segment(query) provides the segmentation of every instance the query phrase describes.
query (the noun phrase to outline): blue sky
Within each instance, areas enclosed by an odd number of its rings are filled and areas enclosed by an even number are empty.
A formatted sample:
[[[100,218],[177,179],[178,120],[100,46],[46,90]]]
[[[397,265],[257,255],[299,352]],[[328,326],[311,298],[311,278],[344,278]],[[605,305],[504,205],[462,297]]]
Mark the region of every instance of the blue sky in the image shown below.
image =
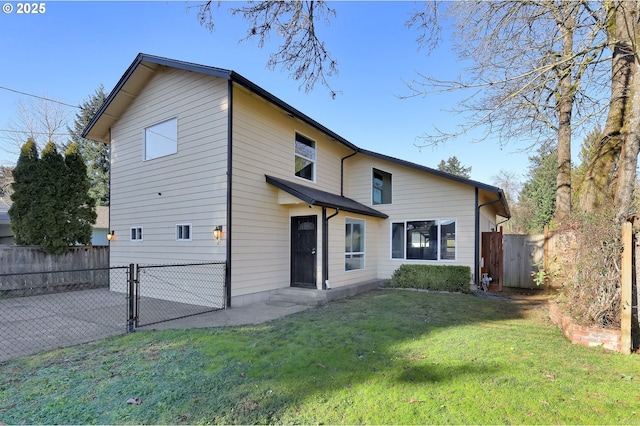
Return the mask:
[[[103,84],[108,94],[139,52],[234,70],[360,147],[435,168],[440,161],[456,155],[463,165],[472,167],[471,178],[491,184],[494,176],[502,169],[522,175],[528,167],[528,152],[521,152],[526,146],[515,144],[500,148],[491,136],[483,142],[469,143],[470,137],[463,137],[436,147],[417,148],[418,137],[432,130],[434,125],[451,130],[465,118],[446,112],[455,107],[458,95],[438,95],[400,100],[399,95],[409,94],[404,82],[413,79],[417,71],[454,79],[460,72],[460,65],[446,44],[428,56],[417,48],[415,31],[407,28],[405,23],[416,6],[414,2],[337,2],[330,4],[338,11],[330,26],[319,29],[328,49],[338,62],[339,74],[329,81],[340,94],[333,100],[324,87],[318,86],[307,95],[284,69],[268,70],[265,65],[270,54],[280,41],[275,37],[262,51],[254,41],[238,42],[246,33],[247,24],[239,17],[233,18],[226,10],[237,3],[223,2],[216,12],[216,29],[212,32],[198,24],[195,9],[187,10],[198,2],[177,1],[45,2],[46,13],[39,15],[16,14],[17,2],[0,0],[2,4],[11,3],[14,9],[12,13],[0,13],[0,86],[37,95],[50,97],[68,104],[78,105]],[[10,121],[16,119],[16,106],[19,101],[28,102],[29,98],[0,88],[0,129],[6,129]],[[14,162],[16,158],[0,150],[0,165]],[[7,142],[0,131],[0,144]]]

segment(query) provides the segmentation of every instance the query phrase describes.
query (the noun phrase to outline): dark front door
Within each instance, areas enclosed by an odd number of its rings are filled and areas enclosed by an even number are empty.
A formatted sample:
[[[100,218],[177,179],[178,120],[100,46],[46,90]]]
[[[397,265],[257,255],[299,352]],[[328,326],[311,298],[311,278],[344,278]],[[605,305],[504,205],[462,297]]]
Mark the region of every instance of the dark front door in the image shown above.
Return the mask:
[[[295,287],[316,288],[316,274],[317,216],[300,216],[291,218],[291,286]]]

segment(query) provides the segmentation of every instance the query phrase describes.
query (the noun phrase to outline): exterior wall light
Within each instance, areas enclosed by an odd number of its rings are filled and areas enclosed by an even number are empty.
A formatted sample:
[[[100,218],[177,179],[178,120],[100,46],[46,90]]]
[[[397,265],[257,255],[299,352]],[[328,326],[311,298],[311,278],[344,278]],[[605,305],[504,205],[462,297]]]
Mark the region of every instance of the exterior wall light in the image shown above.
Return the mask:
[[[108,241],[112,241],[115,237],[115,232],[116,231],[112,230],[108,233],[107,233],[106,237]]]
[[[221,239],[222,233],[222,226],[219,225],[215,227],[213,231],[213,235],[214,239],[219,240]]]

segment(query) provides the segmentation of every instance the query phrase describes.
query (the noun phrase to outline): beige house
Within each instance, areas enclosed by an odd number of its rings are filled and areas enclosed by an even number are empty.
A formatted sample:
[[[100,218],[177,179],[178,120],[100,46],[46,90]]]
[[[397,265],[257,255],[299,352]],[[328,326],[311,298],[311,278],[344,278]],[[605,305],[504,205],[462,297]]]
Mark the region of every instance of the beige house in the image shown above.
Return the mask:
[[[500,218],[511,216],[503,192],[498,188],[360,148],[233,71],[140,54],[126,71],[83,135],[111,144],[110,228],[115,232],[110,255],[112,265],[135,263],[158,264],[220,260],[227,262],[227,307],[267,298],[271,291],[291,286],[318,289],[335,288],[361,282],[386,279],[403,263],[469,266],[477,282],[482,259],[481,232],[495,230]]]

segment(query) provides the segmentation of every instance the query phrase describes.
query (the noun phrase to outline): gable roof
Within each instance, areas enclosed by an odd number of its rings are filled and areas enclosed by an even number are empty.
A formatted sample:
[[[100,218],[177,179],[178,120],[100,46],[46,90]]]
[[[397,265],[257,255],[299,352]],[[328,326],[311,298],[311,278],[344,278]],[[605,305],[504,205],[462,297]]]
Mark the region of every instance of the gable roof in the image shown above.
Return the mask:
[[[310,205],[321,206],[364,215],[382,218],[388,218],[388,215],[371,208],[352,199],[342,196],[324,191],[311,187],[266,175],[266,182],[267,182],[301,200]]]
[[[92,120],[83,132],[82,136],[89,139],[110,143],[110,128],[117,121],[134,99],[142,90],[153,74],[162,67],[169,67],[222,78],[245,88],[285,111],[289,115],[298,119],[324,133],[331,138],[356,152],[395,163],[407,167],[477,188],[481,191],[492,193],[498,196],[497,202],[501,202],[496,212],[501,216],[507,218],[511,217],[506,197],[500,188],[454,175],[414,163],[360,148],[249,80],[234,71],[140,53],[122,76]]]

